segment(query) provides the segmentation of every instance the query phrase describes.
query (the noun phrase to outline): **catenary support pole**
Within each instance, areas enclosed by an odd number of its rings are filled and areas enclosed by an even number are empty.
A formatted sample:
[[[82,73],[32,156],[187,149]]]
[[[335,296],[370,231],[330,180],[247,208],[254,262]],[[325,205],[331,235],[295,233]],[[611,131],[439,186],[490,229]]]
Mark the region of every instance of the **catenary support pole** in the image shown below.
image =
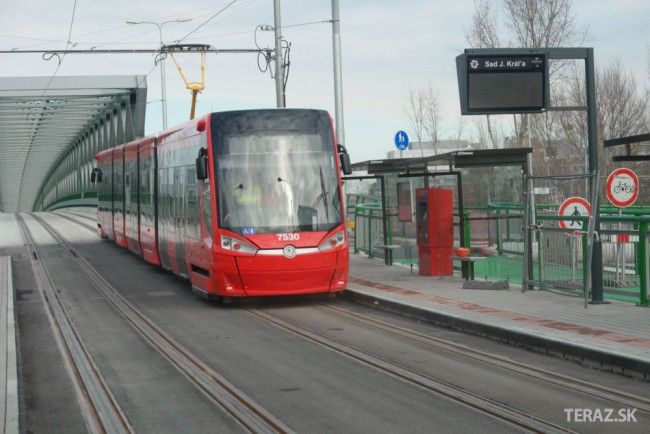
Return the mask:
[[[343,103],[342,75],[341,56],[340,16],[339,4],[339,0],[332,0],[332,32],[334,76],[335,106],[335,121],[337,142],[345,146],[345,131],[344,126]]]
[[[594,231],[599,233],[600,227],[598,208],[598,196],[593,192],[597,191],[599,181],[598,176],[599,171],[597,137],[597,123],[596,100],[595,75],[593,48],[588,48],[585,62],[587,105],[588,161],[589,165],[588,170],[592,175],[589,186],[589,196],[596,202],[591,204],[593,212],[594,224]],[[603,303],[603,277],[602,244],[599,237],[595,237],[593,241],[593,247],[591,265],[591,303],[598,304]]]
[[[162,120],[163,130],[167,130],[167,109],[166,86],[165,58],[164,54],[160,59],[160,63],[161,89],[161,96],[162,116]],[[158,25],[159,32],[159,36],[161,48],[163,46],[162,25]]]
[[[282,45],[281,22],[281,13],[280,0],[274,0],[274,20],[275,42],[275,73],[276,95],[276,103],[278,108],[282,108],[286,107],[284,84],[284,71]]]

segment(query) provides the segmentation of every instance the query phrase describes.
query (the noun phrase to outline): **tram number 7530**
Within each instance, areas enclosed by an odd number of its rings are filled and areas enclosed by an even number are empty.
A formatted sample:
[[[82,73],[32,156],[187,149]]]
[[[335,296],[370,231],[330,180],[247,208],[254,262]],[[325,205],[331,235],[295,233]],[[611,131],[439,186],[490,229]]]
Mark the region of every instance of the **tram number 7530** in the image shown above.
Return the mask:
[[[297,241],[301,238],[299,233],[282,233],[280,234],[276,234],[278,241]]]

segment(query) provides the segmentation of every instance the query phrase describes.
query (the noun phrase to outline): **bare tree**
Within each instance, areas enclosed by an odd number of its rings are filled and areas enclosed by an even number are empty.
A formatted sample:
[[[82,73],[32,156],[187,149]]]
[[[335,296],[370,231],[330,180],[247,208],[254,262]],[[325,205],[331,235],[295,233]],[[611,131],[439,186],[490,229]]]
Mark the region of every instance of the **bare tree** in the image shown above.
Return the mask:
[[[473,119],[475,129],[479,142],[489,146],[494,149],[499,149],[504,142],[504,134],[498,123],[491,122],[490,117],[486,116],[487,117],[477,117]]]
[[[515,45],[532,48],[551,47],[557,47],[573,41],[578,34],[575,15],[572,10],[572,0],[504,0],[506,24],[511,33]]]
[[[486,0],[475,0],[475,6],[470,27],[465,32],[465,37],[470,46],[476,48],[494,48],[502,46],[497,29],[498,25],[498,18],[493,2]]]
[[[411,134],[416,141],[421,143],[424,136],[424,121],[425,111],[424,106],[425,104],[422,91],[420,88],[411,88],[408,92],[406,102],[404,109],[406,115],[409,121]]]
[[[599,134],[601,139],[606,139],[643,133],[648,131],[647,119],[649,91],[645,89],[640,89],[633,75],[624,71],[618,60],[599,71],[597,78],[597,93],[599,100],[598,110],[599,124]]]
[[[434,152],[436,155],[438,150],[438,145],[440,117],[440,110],[439,95],[430,84],[427,88],[422,89],[422,97],[424,104],[424,111],[423,122],[424,131],[428,140],[431,141]]]
[[[584,39],[585,32],[579,31],[570,0],[502,0],[504,27],[508,31],[503,34],[498,33],[499,26],[498,13],[493,3],[486,0],[476,0],[474,14],[469,28],[465,33],[466,38],[472,47],[482,48],[499,46],[500,41],[507,41],[506,46],[528,47],[536,48],[578,44]],[[525,115],[513,115],[513,124],[515,136],[514,146],[523,146],[528,140],[529,122],[548,122],[548,118]],[[535,126],[536,131],[547,127],[541,126]],[[563,66],[559,62],[555,68]],[[487,122],[489,126],[490,121],[488,116]]]
[[[650,96],[650,91],[639,86],[632,74],[624,70],[618,60],[602,68],[598,68],[596,72],[597,116],[598,124],[597,143],[607,139],[644,133],[650,131],[650,110],[648,103]],[[569,149],[562,163],[570,167],[586,167],[585,156],[587,140],[587,124],[584,112],[563,112],[559,121],[564,139],[564,143]],[[563,94],[562,104],[586,105],[584,77],[583,71],[573,69],[571,82],[565,85],[559,93]],[[599,154],[600,175],[604,176],[615,167],[611,157],[620,150],[601,148]],[[636,166],[637,173],[641,176],[647,176],[649,167],[641,163]],[[647,201],[650,196],[640,197],[640,201]]]
[[[422,145],[423,141],[428,140],[432,142],[434,151],[437,153],[437,147],[439,134],[440,116],[440,108],[439,97],[432,85],[425,87],[411,88],[408,93],[406,103],[404,109],[409,121],[413,138]]]
[[[498,26],[498,17],[497,12],[494,7],[494,2],[487,0],[475,0],[475,7],[470,27],[465,32],[465,38],[472,48],[495,48],[501,46],[499,34],[497,30]],[[495,128],[489,115],[485,116],[485,125],[481,122],[475,122],[476,129],[479,134],[479,138],[482,143],[491,143],[493,148],[497,148],[496,137],[494,133]]]
[[[453,139],[457,141],[458,143],[464,136],[465,130],[467,125],[466,118],[461,115],[457,116],[456,126],[453,137]]]

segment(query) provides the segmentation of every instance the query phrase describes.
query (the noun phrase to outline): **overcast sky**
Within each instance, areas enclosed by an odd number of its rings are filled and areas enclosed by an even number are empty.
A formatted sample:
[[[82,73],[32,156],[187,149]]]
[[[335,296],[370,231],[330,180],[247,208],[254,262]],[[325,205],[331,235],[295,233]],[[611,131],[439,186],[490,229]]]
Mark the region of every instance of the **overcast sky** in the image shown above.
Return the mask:
[[[464,31],[471,19],[474,0],[341,0],[341,16],[346,139],[353,161],[382,157],[391,149],[395,130],[409,128],[403,108],[408,88],[431,83],[440,94],[444,121],[442,135],[453,129],[459,113],[454,58],[466,45]],[[177,18],[194,18],[191,22],[164,26],[164,40],[170,42],[184,36],[231,0],[186,0],[182,2],[167,0],[78,0],[71,40],[80,48],[157,47],[159,32],[152,26],[124,24],[126,20],[160,20]],[[650,2],[646,0],[575,0],[574,7],[580,26],[588,26],[589,36],[585,45],[594,47],[598,66],[618,58],[626,69],[632,71],[641,85],[650,85]],[[334,113],[332,69],[331,24],[321,23],[282,29],[284,37],[292,43],[291,68],[287,92],[287,106],[322,108]],[[247,54],[208,55],[205,92],[200,96],[197,112],[275,106],[275,86],[269,75],[259,72],[255,56]],[[0,0],[0,48],[65,48],[74,0]],[[273,0],[241,0],[189,38],[187,42],[211,44],[218,48],[254,48],[253,30],[257,24],[273,24]],[[105,55],[81,56],[69,55],[65,59],[57,75],[114,74],[148,74],[154,66],[150,55]],[[283,24],[287,26],[330,19],[331,11],[330,0],[282,0]],[[51,75],[56,67],[56,61],[45,62],[37,55],[2,55],[0,59],[0,76]],[[169,125],[187,120],[190,99],[172,63],[167,62]],[[157,68],[148,77],[147,134],[160,130],[160,74]],[[189,79],[199,78],[197,58],[179,55]],[[273,44],[272,32],[257,33],[260,45]]]

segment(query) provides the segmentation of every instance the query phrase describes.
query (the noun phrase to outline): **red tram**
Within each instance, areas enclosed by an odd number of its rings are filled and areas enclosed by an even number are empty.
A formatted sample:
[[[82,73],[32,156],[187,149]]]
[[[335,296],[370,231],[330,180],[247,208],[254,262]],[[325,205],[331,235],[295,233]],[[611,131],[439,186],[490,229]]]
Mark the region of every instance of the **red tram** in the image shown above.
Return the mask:
[[[331,119],[326,111],[302,109],[265,109],[214,113],[164,132],[100,152],[96,157],[97,167],[91,176],[98,189],[98,228],[101,237],[110,239],[150,262],[189,279],[195,292],[206,298],[299,294],[343,291],[348,284],[349,256],[345,229],[340,170],[349,173],[349,157],[344,147],[336,144]]]

